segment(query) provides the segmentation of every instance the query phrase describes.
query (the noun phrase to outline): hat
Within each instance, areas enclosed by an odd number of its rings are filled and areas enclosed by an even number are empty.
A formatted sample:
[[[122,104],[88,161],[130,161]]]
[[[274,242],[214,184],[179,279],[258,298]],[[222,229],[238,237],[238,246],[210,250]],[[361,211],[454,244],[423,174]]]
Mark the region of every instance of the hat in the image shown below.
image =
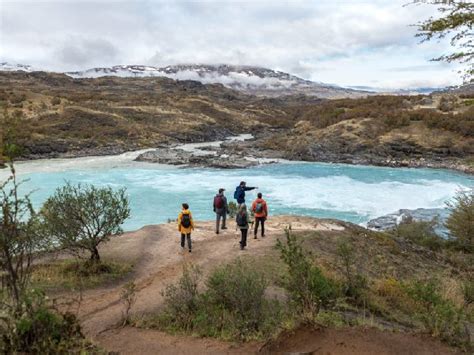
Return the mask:
[[[226,190],[223,188],[219,188],[218,192],[219,190],[219,193],[221,193]]]

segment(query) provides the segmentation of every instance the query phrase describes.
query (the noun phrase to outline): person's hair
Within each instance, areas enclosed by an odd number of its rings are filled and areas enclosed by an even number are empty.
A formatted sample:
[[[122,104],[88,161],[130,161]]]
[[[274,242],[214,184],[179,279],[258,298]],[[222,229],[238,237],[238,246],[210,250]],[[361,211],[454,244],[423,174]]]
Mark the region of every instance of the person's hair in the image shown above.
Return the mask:
[[[257,195],[258,198],[262,198],[262,193],[259,192]]]
[[[217,191],[220,193],[221,193],[226,189],[222,188],[221,188]]]
[[[245,181],[241,181],[240,184],[240,186],[242,186],[246,184],[246,182]]]
[[[247,209],[247,207],[245,203],[242,203],[239,207],[239,211],[243,211]]]
[[[182,206],[184,209],[189,209],[189,205],[187,203],[183,203]]]

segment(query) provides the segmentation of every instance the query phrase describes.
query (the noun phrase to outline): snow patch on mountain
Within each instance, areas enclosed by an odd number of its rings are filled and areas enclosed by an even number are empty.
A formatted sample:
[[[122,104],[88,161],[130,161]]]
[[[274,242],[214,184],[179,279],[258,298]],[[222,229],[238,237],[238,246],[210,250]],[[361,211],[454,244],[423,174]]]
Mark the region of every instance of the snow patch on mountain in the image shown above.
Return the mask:
[[[96,78],[108,76],[123,77],[165,77],[175,80],[189,80],[198,81],[204,84],[221,84],[229,88],[253,95],[275,97],[285,95],[306,95],[324,98],[343,98],[368,96],[369,92],[306,80],[284,72],[254,66],[220,65],[192,64],[182,64],[180,65],[172,65],[160,68],[152,66],[140,65],[122,65],[94,68],[82,71],[67,72],[63,73],[75,79],[88,78]],[[19,64],[14,66],[4,62],[0,70],[11,70],[33,71],[32,67]]]
[[[18,71],[31,72],[35,70],[30,65],[18,64],[14,64],[6,62],[1,62],[0,65],[0,71]]]

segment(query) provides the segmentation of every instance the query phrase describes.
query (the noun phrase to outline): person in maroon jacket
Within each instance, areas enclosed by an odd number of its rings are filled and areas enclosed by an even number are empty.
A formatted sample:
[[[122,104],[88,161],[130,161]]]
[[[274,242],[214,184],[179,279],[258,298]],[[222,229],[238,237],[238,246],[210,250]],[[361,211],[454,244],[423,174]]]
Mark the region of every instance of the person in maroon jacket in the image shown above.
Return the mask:
[[[216,234],[219,234],[219,229],[221,218],[222,220],[222,230],[227,229],[226,224],[226,217],[229,212],[228,203],[227,204],[227,199],[224,194],[225,189],[224,188],[220,188],[217,195],[214,198],[213,205],[213,209],[216,214]]]

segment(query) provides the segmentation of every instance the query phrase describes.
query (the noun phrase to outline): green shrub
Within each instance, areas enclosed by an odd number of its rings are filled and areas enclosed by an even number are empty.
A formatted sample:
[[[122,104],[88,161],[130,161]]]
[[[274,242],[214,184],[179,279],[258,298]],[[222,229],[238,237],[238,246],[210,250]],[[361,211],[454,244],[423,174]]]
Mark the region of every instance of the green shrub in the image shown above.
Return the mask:
[[[465,304],[467,306],[474,304],[474,280],[467,280],[463,283],[462,287],[462,291]]]
[[[130,324],[131,320],[130,319],[130,313],[131,309],[136,302],[136,298],[137,286],[133,281],[128,281],[122,288],[120,295],[120,299],[125,309],[122,312],[122,325],[124,326]]]
[[[101,243],[105,243],[112,237],[119,236],[122,232],[121,225],[130,215],[129,201],[124,188],[116,191],[109,187],[99,188],[92,185],[73,185],[68,183],[56,190],[53,196],[49,197],[43,206],[41,213],[47,232],[58,244],[72,253],[80,255],[83,251],[90,252],[90,262],[100,262],[100,257],[98,247]]]
[[[344,277],[345,277],[344,291],[345,295],[352,298],[357,302],[361,302],[365,300],[365,295],[368,287],[367,283],[367,279],[360,273],[356,269],[356,260],[355,254],[352,247],[347,240],[342,240],[344,241],[339,242],[337,249],[337,254],[340,260]]]
[[[202,274],[199,268],[192,266],[189,267],[185,265],[183,269],[183,275],[176,285],[172,284],[167,286],[163,293],[165,306],[165,310],[160,317],[160,323],[166,328],[176,330],[183,330],[185,331],[192,330],[193,326],[193,321],[197,312],[200,294],[198,291],[198,285]]]
[[[449,230],[452,238],[458,248],[466,252],[474,253],[474,190],[469,191],[463,191],[458,193],[452,202],[447,204],[451,211],[451,213],[446,222],[446,226]]]
[[[278,319],[277,312],[270,314],[269,303],[265,298],[265,291],[267,287],[267,281],[262,275],[238,259],[234,262],[216,269],[210,276],[206,283],[208,288],[206,293],[205,302],[213,308],[215,313],[222,319],[228,318],[228,320],[232,325],[230,331],[236,337],[240,339],[246,339],[251,338],[265,330],[266,325],[268,318],[274,317]],[[221,324],[222,328],[228,328],[228,325]]]
[[[21,353],[44,354],[67,353],[79,353],[82,351],[94,350],[93,346],[84,340],[80,326],[74,314],[70,313],[62,313],[55,309],[42,292],[36,291],[31,291],[24,294],[20,308],[9,307],[7,303],[2,302],[2,316],[0,320],[0,349],[5,353]]]
[[[237,204],[234,202],[232,201],[228,203],[229,215],[229,217],[234,218],[235,218],[236,214],[237,214],[238,208]]]
[[[469,338],[464,326],[464,322],[467,318],[462,308],[457,307],[453,302],[442,297],[439,287],[439,283],[434,279],[429,281],[415,281],[404,285],[407,294],[415,303],[415,312],[414,317],[420,320],[428,332],[454,345],[463,346],[469,346]]]
[[[156,326],[161,329],[194,333],[200,336],[221,338],[229,340],[238,340],[263,339],[272,334],[281,322],[282,312],[280,304],[276,301],[266,300],[265,293],[267,283],[264,277],[240,260],[238,260],[230,264],[219,267],[212,273],[206,281],[207,288],[206,292],[199,292],[198,288],[201,272],[195,267],[186,268],[182,277],[176,285],[169,285],[164,292],[165,302],[165,308],[156,318],[144,322],[145,326],[150,327]]]
[[[397,236],[402,238],[407,239],[418,245],[428,248],[435,251],[439,251],[446,245],[446,241],[435,233],[434,228],[437,222],[435,218],[431,221],[415,221],[412,219],[407,219],[401,223],[395,228],[394,233]]]
[[[340,290],[337,284],[323,274],[320,268],[315,265],[311,259],[311,256],[303,252],[303,248],[292,233],[290,228],[285,230],[286,236],[286,242],[277,241],[277,248],[280,250],[281,256],[288,268],[288,277],[285,283],[285,286],[296,309],[304,318],[313,319],[318,313],[320,309],[330,307],[340,295]]]

